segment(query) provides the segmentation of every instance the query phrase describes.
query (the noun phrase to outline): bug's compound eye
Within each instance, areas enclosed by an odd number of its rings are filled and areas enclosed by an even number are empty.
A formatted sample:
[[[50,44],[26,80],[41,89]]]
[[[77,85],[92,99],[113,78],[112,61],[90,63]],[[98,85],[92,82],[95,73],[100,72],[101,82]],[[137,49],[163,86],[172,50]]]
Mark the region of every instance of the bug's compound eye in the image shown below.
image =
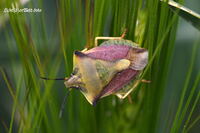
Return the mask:
[[[78,72],[78,68],[76,66],[71,74],[71,76],[76,75]]]

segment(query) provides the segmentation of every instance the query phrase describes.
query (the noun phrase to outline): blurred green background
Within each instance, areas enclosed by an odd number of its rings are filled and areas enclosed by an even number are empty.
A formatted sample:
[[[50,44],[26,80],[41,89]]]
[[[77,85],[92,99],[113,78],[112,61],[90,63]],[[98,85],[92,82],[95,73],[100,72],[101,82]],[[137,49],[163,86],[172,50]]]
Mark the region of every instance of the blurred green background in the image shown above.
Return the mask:
[[[200,104],[199,97],[200,87],[199,82],[200,78],[200,46],[199,48],[200,31],[194,28],[192,25],[176,15],[170,10],[167,4],[162,4],[157,0],[79,0],[30,0],[24,5],[19,5],[20,1],[4,0],[0,0],[0,65],[1,69],[0,78],[0,132],[25,132],[23,133],[47,132],[92,133],[163,133],[173,132],[171,133],[183,132],[198,133],[200,130]],[[61,120],[58,116],[63,99],[67,91],[62,81],[45,81],[40,79],[40,75],[47,77],[65,77],[70,75],[73,66],[72,57],[74,50],[81,50],[85,47],[92,48],[94,45],[94,38],[97,36],[120,36],[125,29],[128,30],[125,38],[138,43],[149,50],[149,64],[145,70],[143,78],[153,81],[149,84],[140,84],[131,95],[133,103],[129,103],[128,99],[120,100],[116,96],[111,96],[101,99],[96,106],[91,106],[79,91],[73,90],[69,94]],[[3,12],[5,7],[10,8],[14,2],[18,3],[19,8],[25,7],[42,9],[41,13],[11,13],[7,14]],[[200,14],[200,1],[196,0],[185,0],[184,5]],[[178,1],[180,4],[184,1]]]

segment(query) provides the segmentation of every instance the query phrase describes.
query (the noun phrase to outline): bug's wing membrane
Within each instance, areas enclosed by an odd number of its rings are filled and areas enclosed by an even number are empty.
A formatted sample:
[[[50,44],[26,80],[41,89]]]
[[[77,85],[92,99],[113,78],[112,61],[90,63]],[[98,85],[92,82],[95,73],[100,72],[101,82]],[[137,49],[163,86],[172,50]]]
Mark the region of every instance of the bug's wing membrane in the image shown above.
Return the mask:
[[[148,62],[148,51],[146,49],[140,48],[134,48],[130,49],[130,50],[127,56],[127,57],[131,62],[131,68],[135,70],[143,70],[147,64]]]
[[[114,93],[118,93],[118,92],[123,86],[127,84],[132,80],[137,77],[135,76],[138,75],[139,71],[134,70],[130,68],[125,70],[124,70],[119,73],[117,73],[113,79],[109,82],[110,83],[106,85],[99,95],[95,98],[94,103],[95,103],[101,98],[109,95]]]

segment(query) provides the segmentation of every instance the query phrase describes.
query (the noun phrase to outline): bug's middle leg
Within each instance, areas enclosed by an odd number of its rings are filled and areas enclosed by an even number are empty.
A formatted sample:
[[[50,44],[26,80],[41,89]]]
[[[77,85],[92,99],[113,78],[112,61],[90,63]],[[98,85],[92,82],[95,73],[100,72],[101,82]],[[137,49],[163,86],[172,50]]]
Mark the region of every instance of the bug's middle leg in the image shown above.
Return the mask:
[[[151,81],[150,80],[142,79],[141,82],[144,83],[151,83]]]
[[[123,99],[130,95],[131,92],[137,87],[140,82],[145,83],[150,83],[151,81],[143,79],[139,80],[136,80],[136,81],[132,88],[127,92],[122,95],[116,95],[121,99]],[[128,98],[130,99],[129,96]]]

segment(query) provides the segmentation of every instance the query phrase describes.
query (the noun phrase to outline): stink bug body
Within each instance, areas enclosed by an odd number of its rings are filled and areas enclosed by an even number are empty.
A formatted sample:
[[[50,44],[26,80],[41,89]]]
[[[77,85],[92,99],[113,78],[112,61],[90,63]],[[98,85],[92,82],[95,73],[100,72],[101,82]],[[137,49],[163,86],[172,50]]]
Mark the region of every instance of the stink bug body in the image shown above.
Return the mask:
[[[67,88],[78,88],[83,94],[86,98],[90,104],[94,105],[100,98],[114,94],[123,99],[136,87],[139,82],[138,77],[143,69],[144,69],[148,62],[148,51],[145,49],[137,46],[136,44],[129,40],[124,40],[123,37],[97,37],[95,45],[97,43],[97,39],[112,39],[102,43],[100,46],[93,48],[89,50],[84,50],[80,52],[75,50],[73,57],[74,64],[73,68],[73,72],[69,78],[66,78],[66,81],[64,83]]]

